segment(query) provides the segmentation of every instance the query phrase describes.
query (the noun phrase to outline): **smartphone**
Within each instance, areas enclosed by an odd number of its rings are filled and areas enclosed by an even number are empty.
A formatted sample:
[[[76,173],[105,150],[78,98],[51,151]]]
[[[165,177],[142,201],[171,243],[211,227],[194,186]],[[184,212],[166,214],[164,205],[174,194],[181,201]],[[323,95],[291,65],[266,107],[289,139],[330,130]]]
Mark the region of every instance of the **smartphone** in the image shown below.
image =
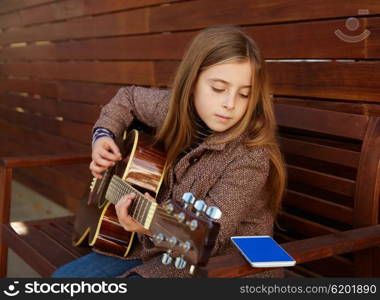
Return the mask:
[[[230,238],[232,241],[240,251],[249,263],[254,267],[283,267],[294,266],[297,262],[270,236],[235,236]]]

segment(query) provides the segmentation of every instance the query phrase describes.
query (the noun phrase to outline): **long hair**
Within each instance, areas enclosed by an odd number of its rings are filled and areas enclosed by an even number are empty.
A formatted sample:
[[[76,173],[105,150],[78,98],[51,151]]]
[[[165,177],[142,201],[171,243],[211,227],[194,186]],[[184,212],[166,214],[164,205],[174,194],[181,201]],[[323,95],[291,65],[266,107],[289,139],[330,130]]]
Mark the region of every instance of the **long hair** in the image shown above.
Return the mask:
[[[240,61],[249,60],[252,68],[251,84],[252,88],[249,95],[247,111],[239,122],[229,129],[229,134],[221,143],[229,142],[249,130],[249,139],[243,141],[247,147],[264,146],[269,150],[270,165],[269,174],[266,185],[270,198],[268,204],[275,218],[281,206],[281,201],[285,190],[287,178],[284,160],[280,151],[277,139],[277,126],[272,105],[265,66],[265,62],[255,42],[239,27],[231,25],[224,25],[203,29],[194,37],[177,69],[169,96],[169,107],[167,115],[162,126],[158,128],[155,137],[156,142],[163,142],[167,155],[167,168],[172,167],[178,155],[190,146],[195,134],[194,130],[195,110],[192,93],[199,75],[203,70],[211,66],[229,61]]]

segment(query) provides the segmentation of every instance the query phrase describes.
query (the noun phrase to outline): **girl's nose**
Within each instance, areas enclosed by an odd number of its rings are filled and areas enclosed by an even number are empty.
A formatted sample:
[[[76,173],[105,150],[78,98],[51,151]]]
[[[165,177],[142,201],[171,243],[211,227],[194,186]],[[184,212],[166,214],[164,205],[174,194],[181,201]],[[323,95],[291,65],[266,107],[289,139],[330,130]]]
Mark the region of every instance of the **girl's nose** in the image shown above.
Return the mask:
[[[234,96],[232,95],[228,95],[224,100],[223,107],[227,109],[233,109],[234,107],[234,101],[235,103]]]

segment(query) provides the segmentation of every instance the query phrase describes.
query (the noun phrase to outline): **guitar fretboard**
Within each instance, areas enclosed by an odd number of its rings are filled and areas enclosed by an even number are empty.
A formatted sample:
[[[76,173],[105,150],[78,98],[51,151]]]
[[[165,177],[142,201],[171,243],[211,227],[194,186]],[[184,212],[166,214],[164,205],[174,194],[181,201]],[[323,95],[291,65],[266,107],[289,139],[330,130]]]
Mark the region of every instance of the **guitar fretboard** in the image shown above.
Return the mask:
[[[113,175],[113,176],[107,190],[105,198],[109,201],[116,205],[121,198],[125,195],[133,192],[137,195],[132,201],[132,203],[128,209],[129,215],[133,217],[136,221],[143,225],[144,225],[151,207],[153,203],[137,190],[131,186],[131,185],[124,181],[117,175]]]

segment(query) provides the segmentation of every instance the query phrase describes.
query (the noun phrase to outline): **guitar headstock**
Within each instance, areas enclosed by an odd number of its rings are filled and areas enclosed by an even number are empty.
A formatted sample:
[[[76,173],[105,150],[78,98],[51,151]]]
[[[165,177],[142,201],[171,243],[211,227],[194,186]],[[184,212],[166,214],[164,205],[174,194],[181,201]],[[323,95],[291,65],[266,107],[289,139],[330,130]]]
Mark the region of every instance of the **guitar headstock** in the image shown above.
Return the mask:
[[[221,210],[215,206],[207,206],[203,200],[196,200],[192,193],[184,193],[180,202],[176,201],[168,201],[158,206],[150,230],[153,234],[152,240],[155,246],[168,251],[162,255],[162,264],[169,264],[174,263],[175,267],[179,269],[183,269],[190,264],[190,273],[193,273],[195,265],[205,265],[207,263],[218,234],[220,226],[216,221],[221,217]]]

